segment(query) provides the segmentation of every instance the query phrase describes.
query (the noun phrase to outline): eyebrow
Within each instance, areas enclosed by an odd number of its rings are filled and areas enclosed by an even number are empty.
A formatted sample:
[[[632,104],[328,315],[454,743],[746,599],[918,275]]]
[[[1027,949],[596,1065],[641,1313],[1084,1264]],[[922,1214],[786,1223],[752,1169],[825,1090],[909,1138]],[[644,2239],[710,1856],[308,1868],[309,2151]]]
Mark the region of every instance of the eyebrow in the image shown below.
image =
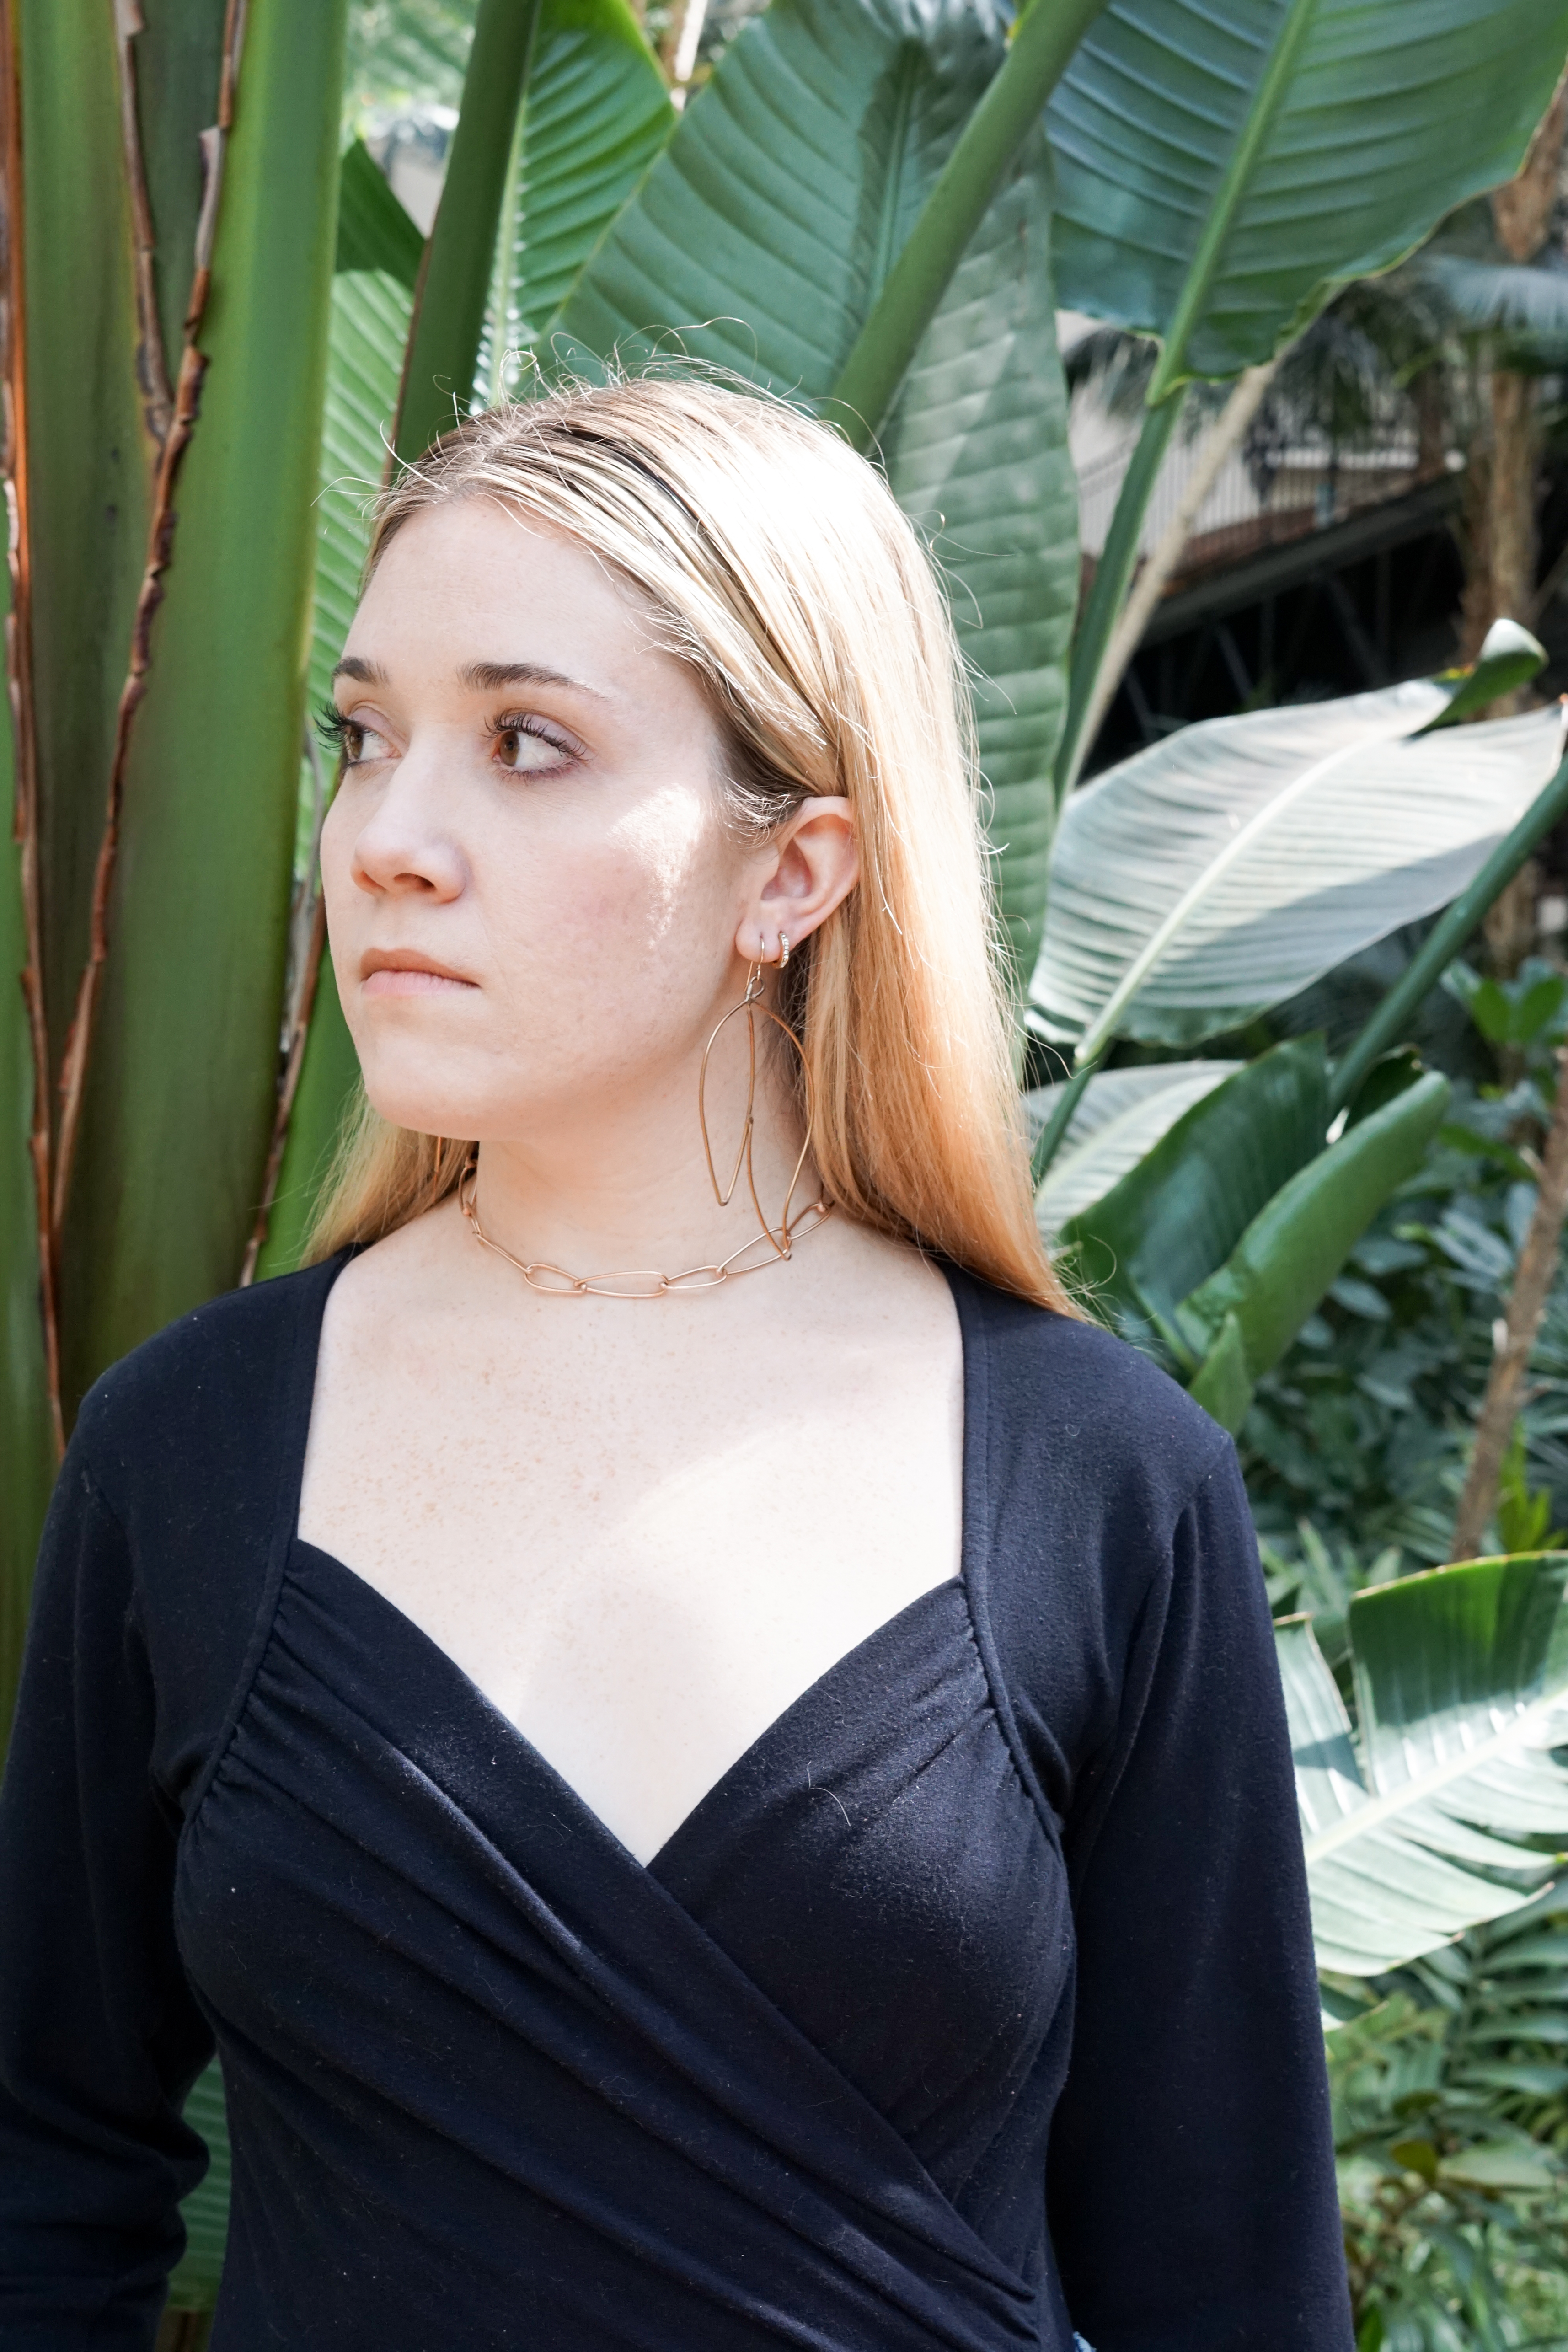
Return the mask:
[[[459,683],[476,691],[486,692],[517,684],[562,688],[600,699],[608,699],[601,691],[549,667],[531,663],[479,663],[468,665],[458,672]],[[391,683],[383,667],[357,656],[345,656],[337,664],[332,674],[333,682],[343,677],[362,684],[382,686]]]

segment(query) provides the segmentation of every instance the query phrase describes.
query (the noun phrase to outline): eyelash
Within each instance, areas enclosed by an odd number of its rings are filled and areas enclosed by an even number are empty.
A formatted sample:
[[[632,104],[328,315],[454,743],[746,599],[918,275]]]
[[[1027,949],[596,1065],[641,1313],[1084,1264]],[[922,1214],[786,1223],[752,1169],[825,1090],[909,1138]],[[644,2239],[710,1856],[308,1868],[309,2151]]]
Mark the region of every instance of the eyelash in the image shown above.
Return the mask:
[[[346,756],[347,740],[350,732],[359,732],[353,722],[340,711],[335,703],[329,701],[321,705],[315,717],[314,723],[316,730],[322,741],[345,767],[350,764]]]
[[[486,733],[492,743],[507,733],[523,733],[546,743],[560,754],[564,765],[578,758],[577,746],[530,713],[504,714],[486,724]],[[315,718],[317,731],[345,772],[360,763],[349,755],[350,738],[362,735],[365,730],[352,719],[340,711],[333,702],[325,702]]]
[[[488,723],[486,731],[492,742],[509,733],[525,734],[547,744],[559,754],[563,765],[574,763],[579,756],[578,747],[571,740],[531,713],[504,714]],[[532,771],[536,775],[549,771]]]

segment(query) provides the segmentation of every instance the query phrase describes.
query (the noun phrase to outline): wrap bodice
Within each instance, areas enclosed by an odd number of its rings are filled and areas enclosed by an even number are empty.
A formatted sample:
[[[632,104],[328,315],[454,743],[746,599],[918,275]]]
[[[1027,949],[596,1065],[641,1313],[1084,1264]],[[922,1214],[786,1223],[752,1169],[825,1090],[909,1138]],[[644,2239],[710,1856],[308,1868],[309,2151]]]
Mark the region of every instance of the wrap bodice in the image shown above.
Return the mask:
[[[0,1830],[0,2336],[13,2352],[147,2346],[199,2150],[178,2117],[184,2089],[215,2047],[230,2106],[234,2204],[213,2352],[495,2352],[1071,2351],[1075,2326],[1103,2352],[1346,2352],[1349,2345],[1300,1855],[1266,1608],[1229,1445],[1171,1385],[1115,1342],[951,1276],[965,1335],[963,1573],[916,1600],[827,1672],[760,1736],[644,1866],[431,1639],[349,1566],[298,1539],[298,1484],[329,1266],[203,1311],[129,1360],[89,1401],[52,1515]]]

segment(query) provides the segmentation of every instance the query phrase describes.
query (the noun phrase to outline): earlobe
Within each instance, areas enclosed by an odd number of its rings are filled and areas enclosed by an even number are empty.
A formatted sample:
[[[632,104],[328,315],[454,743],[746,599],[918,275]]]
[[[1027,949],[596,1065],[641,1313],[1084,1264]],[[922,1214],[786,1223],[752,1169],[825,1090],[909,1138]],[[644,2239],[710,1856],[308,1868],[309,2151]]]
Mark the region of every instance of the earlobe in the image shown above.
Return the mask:
[[[752,938],[758,940],[760,959],[770,963],[788,961],[779,950],[787,935],[793,952],[831,916],[856,885],[859,876],[859,856],[852,807],[846,797],[818,796],[808,800],[791,821],[775,853],[770,870],[759,880],[752,908],[737,943],[740,953],[750,955]]]

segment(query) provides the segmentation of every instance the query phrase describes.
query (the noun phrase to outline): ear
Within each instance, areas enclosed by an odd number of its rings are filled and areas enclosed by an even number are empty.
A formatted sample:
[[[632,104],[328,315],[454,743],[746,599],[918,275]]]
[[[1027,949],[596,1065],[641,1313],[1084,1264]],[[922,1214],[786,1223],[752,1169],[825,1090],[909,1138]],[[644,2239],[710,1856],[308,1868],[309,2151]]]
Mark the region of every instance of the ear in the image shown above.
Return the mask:
[[[765,856],[751,868],[737,936],[737,952],[747,961],[779,961],[781,935],[793,952],[841,903],[859,879],[859,850],[852,803],[842,796],[809,797],[795,815],[769,843]]]

